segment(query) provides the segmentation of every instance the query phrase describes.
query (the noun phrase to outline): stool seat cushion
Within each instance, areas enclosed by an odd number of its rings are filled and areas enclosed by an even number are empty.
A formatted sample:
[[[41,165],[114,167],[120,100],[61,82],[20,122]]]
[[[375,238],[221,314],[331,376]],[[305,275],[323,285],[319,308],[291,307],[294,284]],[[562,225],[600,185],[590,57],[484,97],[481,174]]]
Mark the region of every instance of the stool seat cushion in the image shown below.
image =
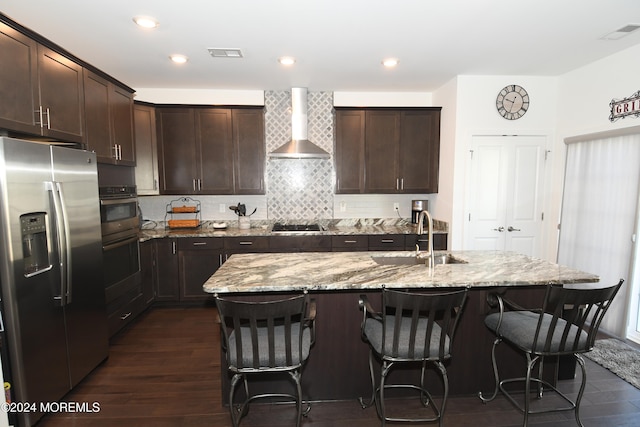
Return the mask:
[[[433,328],[430,339],[429,346],[425,355],[425,339],[427,330],[428,320],[423,318],[418,320],[416,335],[414,343],[410,341],[411,325],[412,319],[407,317],[402,317],[402,321],[399,333],[398,349],[397,354],[393,354],[393,340],[395,325],[395,317],[391,316],[386,316],[386,323],[385,348],[384,354],[382,350],[383,328],[383,324],[381,320],[370,318],[367,319],[364,326],[364,333],[374,351],[379,354],[398,358],[419,360],[424,359],[438,359],[441,331],[441,327],[436,323],[433,324]],[[450,339],[446,335],[444,346],[444,355],[448,356],[450,352]],[[413,354],[410,353],[413,346]]]
[[[575,325],[571,325],[564,345],[562,345],[562,337],[567,323],[564,319],[558,318],[549,348],[544,348],[553,315],[544,313],[537,342],[534,348],[534,339],[539,319],[541,314],[528,311],[508,311],[503,314],[502,322],[498,332],[499,313],[494,313],[485,317],[485,325],[499,336],[528,352],[548,353],[575,352],[583,352],[588,351],[587,344],[587,333]],[[574,347],[577,332],[579,333],[578,344]]]
[[[273,367],[284,367],[298,365],[308,358],[311,345],[311,332],[309,327],[304,327],[302,341],[302,358],[301,360],[298,349],[300,325],[299,321],[291,323],[291,348],[292,358],[291,365],[287,365],[287,359],[285,333],[285,328],[283,325],[275,326],[274,330],[275,366],[270,366],[269,355],[268,332],[267,327],[261,327],[257,328],[259,366],[264,368]],[[242,367],[251,369],[254,365],[254,360],[251,336],[251,329],[248,327],[241,327],[240,329],[242,344]],[[234,362],[237,361],[236,340],[236,330],[229,335],[229,342],[228,346],[229,358],[233,365],[239,368]]]

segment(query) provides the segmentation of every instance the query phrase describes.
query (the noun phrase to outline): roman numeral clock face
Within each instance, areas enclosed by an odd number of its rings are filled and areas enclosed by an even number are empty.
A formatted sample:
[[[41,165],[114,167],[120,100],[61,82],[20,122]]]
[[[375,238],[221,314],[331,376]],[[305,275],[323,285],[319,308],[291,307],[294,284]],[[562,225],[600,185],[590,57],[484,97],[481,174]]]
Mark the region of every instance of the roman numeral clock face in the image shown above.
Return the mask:
[[[525,89],[518,85],[508,85],[500,91],[496,99],[496,106],[499,114],[504,118],[508,120],[516,120],[523,116],[527,111],[529,107],[529,95]]]

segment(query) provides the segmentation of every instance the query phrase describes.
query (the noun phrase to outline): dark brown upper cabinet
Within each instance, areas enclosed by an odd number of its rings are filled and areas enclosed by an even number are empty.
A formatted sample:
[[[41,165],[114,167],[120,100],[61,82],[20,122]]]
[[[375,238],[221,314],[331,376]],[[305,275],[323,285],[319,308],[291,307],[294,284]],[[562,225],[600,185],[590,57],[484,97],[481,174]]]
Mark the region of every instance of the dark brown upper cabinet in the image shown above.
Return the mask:
[[[133,94],[128,91],[117,86],[89,70],[84,70],[84,95],[86,134],[86,142],[89,149],[96,152],[97,160],[102,163],[129,165],[135,165],[135,156],[133,122]]]
[[[134,123],[135,145],[136,160],[135,175],[135,179],[138,195],[155,195],[159,194],[158,178],[158,173],[156,123],[156,117],[155,106],[148,104],[143,104],[139,102],[134,103]]]
[[[336,110],[335,119],[336,144],[335,148],[336,188],[336,193],[359,193],[363,191],[364,187],[365,135],[364,131],[365,127],[365,112],[362,110],[352,110]]]
[[[438,187],[440,125],[440,107],[427,107],[423,108],[336,108],[336,122],[335,155],[336,169],[336,193],[341,194],[374,193],[437,193]]]
[[[40,44],[4,23],[0,23],[0,51],[3,55],[0,59],[0,91],[3,95],[0,99],[0,127],[14,131],[49,137],[70,142],[84,143],[84,118],[83,71],[82,66],[62,55]]]
[[[231,110],[232,114],[233,133],[232,134],[233,141],[234,189],[234,194],[265,194],[264,179],[265,157],[264,122],[264,108],[243,109],[235,108]]]
[[[264,194],[264,117],[262,108],[248,108],[180,107],[173,106],[156,108],[160,186],[160,194]]]

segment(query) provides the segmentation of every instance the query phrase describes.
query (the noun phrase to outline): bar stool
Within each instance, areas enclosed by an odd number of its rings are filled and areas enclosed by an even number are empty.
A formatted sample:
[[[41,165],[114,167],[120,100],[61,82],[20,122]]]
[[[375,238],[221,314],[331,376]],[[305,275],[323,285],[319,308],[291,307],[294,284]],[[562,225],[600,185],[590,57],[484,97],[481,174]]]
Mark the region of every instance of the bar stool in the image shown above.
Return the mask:
[[[377,412],[383,427],[386,421],[395,422],[429,422],[438,421],[442,427],[444,413],[449,390],[447,372],[443,362],[451,358],[451,351],[458,322],[462,313],[467,296],[467,289],[444,293],[412,293],[382,289],[382,312],[375,312],[366,295],[360,295],[360,306],[363,310],[363,318],[361,326],[362,337],[369,345],[369,364],[372,386],[372,395],[369,401],[359,400],[363,409],[372,406],[375,402]],[[419,391],[422,405],[433,410],[433,416],[418,419],[391,417],[387,416],[385,405],[385,390],[393,388],[407,388]],[[420,386],[412,384],[386,384],[387,377],[395,364],[422,363]],[[435,365],[442,376],[444,392],[440,409],[436,406],[429,391],[425,387],[424,377],[427,363]],[[374,358],[380,359],[382,363],[379,385],[376,386],[374,371]]]
[[[618,284],[607,288],[589,289],[579,289],[565,288],[560,285],[548,285],[541,309],[528,310],[496,293],[489,294],[487,298],[489,306],[499,311],[485,316],[485,324],[496,336],[492,349],[492,363],[495,380],[495,389],[490,397],[485,397],[481,391],[478,396],[485,403],[494,399],[499,389],[517,409],[524,414],[523,426],[527,426],[529,415],[549,412],[566,411],[574,411],[575,418],[579,426],[583,426],[580,417],[579,410],[586,383],[586,372],[583,358],[579,355],[591,351],[601,322],[611,303],[624,281],[621,279]],[[581,367],[582,377],[581,386],[574,402],[547,381],[543,380],[543,357],[573,355]],[[527,363],[525,377],[500,380],[496,358],[496,347],[504,341],[525,354]],[[542,399],[543,388],[547,388],[562,398],[566,406],[535,410],[531,409],[531,401],[532,383],[537,385],[537,398]],[[520,405],[504,386],[513,383],[524,383],[524,408]],[[538,376],[532,376],[532,371],[538,363]]]
[[[273,301],[257,302],[235,301],[214,296],[221,322],[222,342],[229,370],[233,375],[230,386],[229,399],[231,419],[234,427],[238,426],[242,417],[247,414],[250,401],[262,398],[286,398],[296,402],[296,426],[300,426],[302,412],[301,370],[310,353],[310,349],[315,340],[314,322],[316,313],[315,304],[305,291],[304,295]],[[296,394],[270,393],[250,395],[248,377],[287,372],[295,385]],[[246,399],[238,405],[233,405],[236,387],[241,380],[244,384]],[[304,416],[310,410],[307,406]]]

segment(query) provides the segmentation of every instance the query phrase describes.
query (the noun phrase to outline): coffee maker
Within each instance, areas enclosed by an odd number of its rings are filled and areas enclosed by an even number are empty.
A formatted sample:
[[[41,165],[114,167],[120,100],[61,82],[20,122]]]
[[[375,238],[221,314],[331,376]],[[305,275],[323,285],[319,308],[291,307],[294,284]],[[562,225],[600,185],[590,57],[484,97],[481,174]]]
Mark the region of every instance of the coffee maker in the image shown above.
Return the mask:
[[[420,212],[424,210],[428,210],[428,200],[412,200],[412,206],[411,221],[413,224],[417,224],[419,215],[420,215]]]

